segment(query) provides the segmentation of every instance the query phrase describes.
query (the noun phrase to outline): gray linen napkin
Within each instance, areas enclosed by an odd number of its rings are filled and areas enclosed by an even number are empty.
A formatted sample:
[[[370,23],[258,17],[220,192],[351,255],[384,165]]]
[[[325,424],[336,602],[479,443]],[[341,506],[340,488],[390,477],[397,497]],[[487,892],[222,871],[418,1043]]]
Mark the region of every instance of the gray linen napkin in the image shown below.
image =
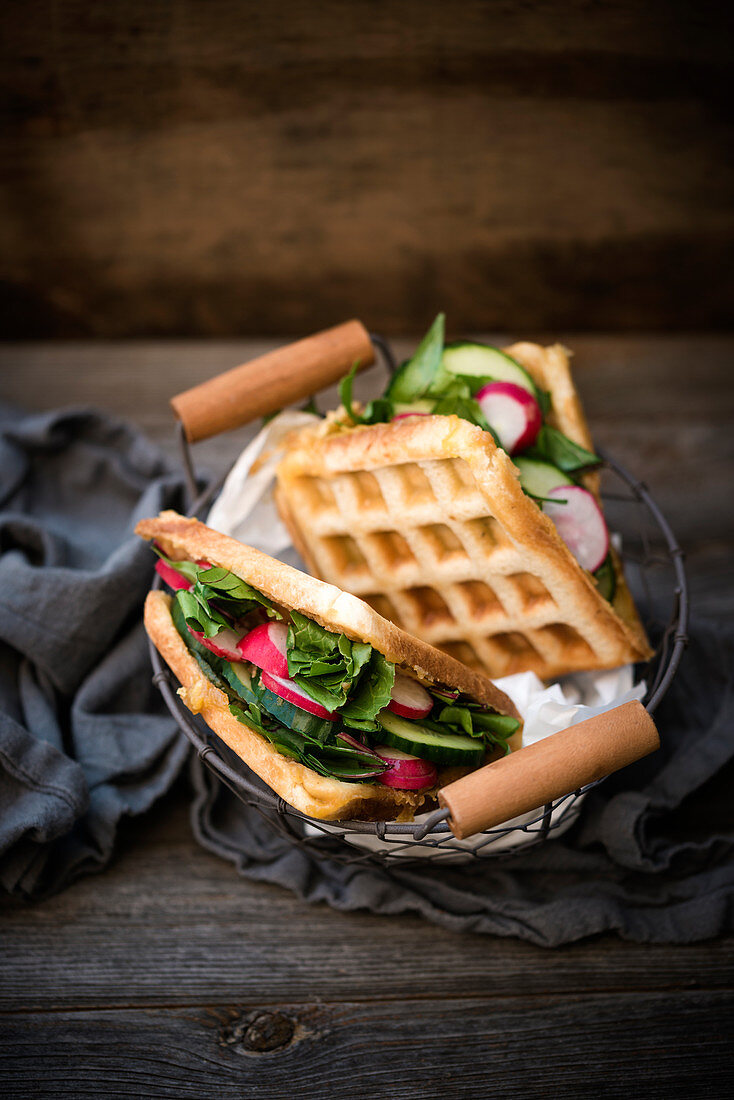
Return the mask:
[[[0,406],[0,883],[7,890],[31,897],[55,891],[82,874],[103,867],[111,856],[120,817],[141,813],[169,788],[187,756],[187,746],[154,689],[140,610],[154,570],[150,551],[132,532],[137,519],[180,504],[180,480],[155,449],[127,425],[87,409],[23,417],[15,410]]]

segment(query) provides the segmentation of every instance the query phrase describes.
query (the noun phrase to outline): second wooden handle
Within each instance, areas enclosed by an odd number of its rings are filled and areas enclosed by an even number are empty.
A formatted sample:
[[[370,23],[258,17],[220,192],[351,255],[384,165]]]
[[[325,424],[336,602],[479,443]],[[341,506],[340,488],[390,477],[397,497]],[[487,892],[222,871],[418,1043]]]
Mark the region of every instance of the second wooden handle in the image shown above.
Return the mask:
[[[439,792],[439,803],[450,810],[449,825],[457,838],[461,839],[494,827],[564,796],[631,763],[658,748],[661,743],[654,722],[641,704],[633,701],[581,722],[494,762],[457,780]]]
[[[357,362],[361,370],[374,361],[374,352],[368,332],[358,320],[352,320],[277,349],[205,382],[172,398],[171,405],[175,414],[182,423],[189,442],[205,439],[276,411],[287,405],[313,394],[336,381]]]

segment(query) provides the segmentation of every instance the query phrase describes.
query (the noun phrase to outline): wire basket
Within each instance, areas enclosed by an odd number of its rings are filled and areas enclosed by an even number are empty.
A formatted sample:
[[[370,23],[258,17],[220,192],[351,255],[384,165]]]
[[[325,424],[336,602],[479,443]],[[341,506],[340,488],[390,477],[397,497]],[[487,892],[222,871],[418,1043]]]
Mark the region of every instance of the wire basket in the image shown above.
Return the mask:
[[[414,860],[451,863],[464,860],[506,857],[565,832],[579,816],[585,794],[604,780],[597,780],[532,812],[463,841],[456,839],[447,822],[449,810],[440,808],[409,823],[349,821],[325,822],[297,811],[265,785],[201,719],[191,714],[176,693],[177,681],[150,642],[154,679],[170,712],[207,767],[247,806],[258,813],[276,832],[316,858],[351,864]],[[671,684],[687,642],[688,592],[682,553],[669,525],[647,487],[608,455],[602,455],[602,496],[610,530],[618,534],[626,576],[655,653],[650,660],[635,666],[635,681],[644,680],[648,688],[642,703],[652,715]],[[199,495],[192,457],[182,425],[178,426],[192,515],[208,506],[221,488],[224,478],[211,484]],[[370,336],[388,370],[393,371],[396,365],[389,347],[381,337]],[[153,587],[162,587],[161,579],[157,574]]]

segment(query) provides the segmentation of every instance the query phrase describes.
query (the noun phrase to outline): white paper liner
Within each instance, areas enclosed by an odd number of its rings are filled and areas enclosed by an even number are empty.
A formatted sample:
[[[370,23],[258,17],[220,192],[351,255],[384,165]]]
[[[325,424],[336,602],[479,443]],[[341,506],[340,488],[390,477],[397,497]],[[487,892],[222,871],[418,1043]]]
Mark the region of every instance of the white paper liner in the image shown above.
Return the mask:
[[[227,477],[220,495],[210,510],[207,522],[212,527],[283,560],[296,561],[297,557],[288,533],[278,514],[273,497],[275,470],[282,454],[284,441],[290,431],[318,421],[313,414],[287,409],[273,418],[244,450]],[[626,665],[617,669],[575,673],[547,686],[533,673],[528,672],[497,679],[494,683],[510,696],[524,720],[523,745],[530,745],[556,732],[630,701],[643,698],[646,688],[644,680],[633,684],[633,665]],[[518,831],[542,812],[539,808],[500,827],[513,830],[492,842],[490,851],[504,851],[522,847],[536,839],[534,833]],[[345,838],[358,847],[412,857],[433,855],[433,850],[415,844],[396,851],[399,846],[374,836],[354,833]],[[583,797],[561,803],[552,814],[553,836],[560,835],[578,815]],[[487,839],[481,834],[463,841],[451,840],[452,848],[467,852],[456,851],[456,859],[468,858],[468,854]],[[321,829],[306,824],[307,835],[320,836]],[[250,469],[257,459],[263,459],[256,472],[250,476]],[[324,823],[323,829],[340,832],[338,827]],[[406,841],[407,837],[393,833],[395,841]],[[415,821],[420,822],[425,815],[418,815]]]

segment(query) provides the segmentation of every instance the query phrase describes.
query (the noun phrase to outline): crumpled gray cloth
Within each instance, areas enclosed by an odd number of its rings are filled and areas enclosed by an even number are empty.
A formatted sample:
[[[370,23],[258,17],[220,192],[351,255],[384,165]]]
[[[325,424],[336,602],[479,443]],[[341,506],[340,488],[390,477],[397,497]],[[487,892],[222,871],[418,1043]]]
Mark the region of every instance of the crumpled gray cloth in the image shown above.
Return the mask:
[[[91,410],[79,409],[26,417],[0,405],[0,883],[7,891],[35,897],[56,891],[84,873],[100,869],[110,859],[120,818],[141,813],[169,788],[185,760],[188,748],[151,682],[150,660],[141,619],[142,604],[154,571],[149,548],[132,533],[136,520],[170,506],[181,507],[181,478],[146,440],[127,425]]]
[[[699,621],[692,626],[692,644],[656,717],[664,747],[659,752],[612,777],[588,795],[579,823],[561,837],[504,860],[488,859],[451,867],[392,863],[387,871],[371,865],[344,865],[315,858],[277,833],[255,810],[246,808],[196,759],[191,762],[196,798],[192,811],[195,834],[204,846],[234,863],[242,875],[283,885],[311,902],[324,901],[335,908],[388,914],[412,912],[449,929],[518,937],[543,946],[556,946],[609,930],[637,942],[685,943],[703,940],[734,927],[734,628]]]

